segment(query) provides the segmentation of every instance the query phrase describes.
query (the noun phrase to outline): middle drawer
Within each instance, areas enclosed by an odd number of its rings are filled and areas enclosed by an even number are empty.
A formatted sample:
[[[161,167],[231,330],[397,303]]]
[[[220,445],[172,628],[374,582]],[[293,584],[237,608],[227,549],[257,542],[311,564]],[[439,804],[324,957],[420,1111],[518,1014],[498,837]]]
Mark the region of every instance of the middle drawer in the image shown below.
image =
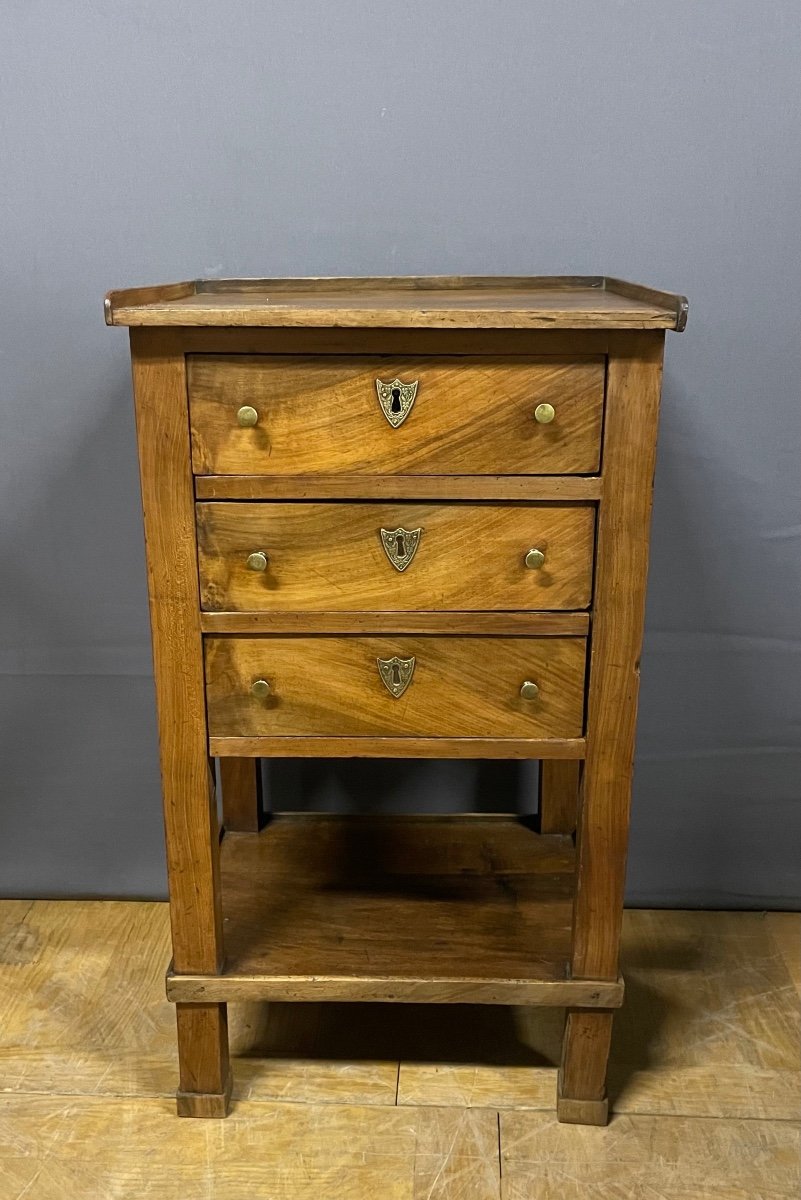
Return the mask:
[[[201,608],[206,611],[476,611],[581,609],[590,606],[595,512],[592,505],[461,503],[304,503],[300,502],[199,502],[197,516]]]

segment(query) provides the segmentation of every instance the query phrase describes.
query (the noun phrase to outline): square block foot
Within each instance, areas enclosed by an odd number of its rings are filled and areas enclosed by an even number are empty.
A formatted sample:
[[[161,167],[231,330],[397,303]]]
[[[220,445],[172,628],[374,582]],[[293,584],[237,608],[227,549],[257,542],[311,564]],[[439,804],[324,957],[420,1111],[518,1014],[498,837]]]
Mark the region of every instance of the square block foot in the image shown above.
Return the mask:
[[[609,1109],[607,1096],[599,1100],[584,1100],[565,1097],[558,1091],[557,1098],[557,1117],[559,1122],[599,1126],[605,1126],[608,1122]]]
[[[217,1119],[228,1116],[232,1089],[232,1077],[229,1073],[225,1091],[221,1093],[199,1093],[178,1091],[176,1095],[177,1107],[177,1116],[182,1117]]]

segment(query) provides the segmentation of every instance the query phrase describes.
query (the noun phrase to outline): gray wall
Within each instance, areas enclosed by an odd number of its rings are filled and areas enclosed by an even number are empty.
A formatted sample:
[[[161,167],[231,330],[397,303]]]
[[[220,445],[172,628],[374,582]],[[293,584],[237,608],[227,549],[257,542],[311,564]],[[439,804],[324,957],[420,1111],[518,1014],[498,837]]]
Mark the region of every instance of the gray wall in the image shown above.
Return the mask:
[[[0,635],[3,781],[0,889],[9,895],[161,895],[164,882],[143,554],[125,333],[102,325],[101,300],[106,289],[207,274],[613,273],[690,295],[689,331],[668,337],[630,871],[632,903],[787,906],[799,901],[799,384],[798,61],[801,9],[795,0],[654,0],[374,1],[142,0],[135,5],[31,0],[3,5],[0,63],[0,187],[3,191],[0,305],[2,604]],[[305,806],[425,803],[461,807],[527,794],[531,775],[510,764],[282,764],[270,771],[275,796]]]

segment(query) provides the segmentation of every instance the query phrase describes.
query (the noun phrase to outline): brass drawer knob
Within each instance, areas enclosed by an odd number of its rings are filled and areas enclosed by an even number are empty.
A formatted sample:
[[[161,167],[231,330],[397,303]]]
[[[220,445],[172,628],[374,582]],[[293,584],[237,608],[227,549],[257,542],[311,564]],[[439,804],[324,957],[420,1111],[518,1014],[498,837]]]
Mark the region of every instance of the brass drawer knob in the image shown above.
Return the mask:
[[[257,410],[251,406],[246,405],[239,408],[237,414],[237,421],[240,427],[247,428],[253,427],[258,423],[259,415]]]
[[[271,685],[267,680],[261,679],[256,679],[251,685],[250,691],[253,696],[262,699],[270,695],[271,691]]]
[[[545,561],[545,555],[540,549],[532,548],[526,554],[524,559],[525,565],[528,569],[535,570],[542,567]]]
[[[554,419],[556,414],[553,406],[548,403],[542,403],[536,406],[534,414],[535,420],[541,424],[550,424]]]
[[[534,682],[528,681],[524,681],[520,688],[520,696],[525,700],[532,700],[536,698],[539,692],[539,688]]]
[[[247,558],[247,566],[250,571],[262,572],[266,570],[268,563],[268,555],[262,551],[258,551],[250,554]]]

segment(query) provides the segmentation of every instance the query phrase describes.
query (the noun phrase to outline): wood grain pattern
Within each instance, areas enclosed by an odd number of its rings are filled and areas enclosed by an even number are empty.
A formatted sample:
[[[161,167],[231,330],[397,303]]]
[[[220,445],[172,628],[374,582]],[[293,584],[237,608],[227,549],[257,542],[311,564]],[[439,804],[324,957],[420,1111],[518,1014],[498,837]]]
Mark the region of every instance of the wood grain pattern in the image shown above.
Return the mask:
[[[193,467],[196,474],[271,475],[321,474],[382,475],[548,474],[591,473],[598,469],[604,385],[604,359],[433,357],[370,356],[334,357],[199,355],[188,358]],[[420,381],[415,402],[404,423],[393,429],[381,412],[374,381],[397,378]],[[244,404],[256,408],[260,420],[254,428],[239,428],[235,414]],[[557,415],[550,424],[538,424],[533,413],[540,403],[552,403]]]
[[[646,912],[625,913],[621,958],[628,985],[625,1014],[616,1016],[610,1082],[615,1111],[735,1117],[759,1116],[797,1118],[801,1110],[801,1076],[798,1059],[801,1006],[762,913]],[[790,915],[796,939],[801,931],[801,914]]]
[[[781,954],[797,992],[801,995],[801,918],[798,913],[771,912],[765,914],[766,924]]]
[[[413,1043],[410,1061],[401,1060],[400,1066],[397,1103],[410,1108],[429,1105],[476,1108],[554,1111],[556,1068],[536,1051],[530,1051],[523,1041],[516,1042],[521,1024],[521,1009],[509,1008],[512,1045],[504,1044],[503,1050],[499,1050],[503,1025],[493,1012],[487,1024],[472,1021],[469,1028],[472,1061],[466,1062],[466,1055],[451,1055],[459,1061],[452,1061],[446,1056],[448,1043],[442,1010],[427,1008],[420,1012],[420,1023],[424,1032],[418,1039],[426,1049],[419,1053]],[[551,1025],[562,1016],[557,1009],[539,1006],[530,1010],[541,1025]],[[427,1037],[432,1039],[432,1047],[428,1050]],[[481,1040],[476,1041],[476,1026]]]
[[[605,289],[624,297],[658,305],[666,301],[666,294],[640,284],[611,277],[605,277]],[[685,296],[672,294],[670,303],[675,313],[675,323],[673,327],[678,333],[686,328],[689,304]]]
[[[237,972],[227,969],[220,975],[179,975],[167,972],[167,996],[171,1001],[186,1002],[188,1007],[208,1001],[291,1003],[333,1002],[435,1004],[533,1005],[562,1007],[578,1004],[592,1008],[623,1004],[624,981],[552,980],[507,977],[488,980],[467,974],[457,979],[447,975],[427,974],[418,978],[398,978],[394,976],[358,976],[316,974],[306,977],[249,971]]]
[[[772,1070],[733,1065],[698,1067],[671,1067],[659,1061],[647,1069],[619,1062],[616,1050],[610,1062],[610,1088],[615,1114],[646,1114],[670,1118],[769,1120],[797,1121],[801,1103],[798,1073],[792,1069]],[[411,1061],[401,1061],[397,1103],[411,1107],[429,1105],[553,1112],[556,1069],[549,1061],[544,1062],[538,1048],[530,1051],[524,1041],[517,1045],[513,1060],[496,1063],[500,1034],[498,1018],[490,1025],[482,1042],[471,1041],[471,1063],[443,1061],[448,1046],[447,1023],[441,1009],[423,1009],[419,1018],[431,1039],[437,1042],[422,1062],[413,1050]],[[554,1009],[528,1007],[527,1015],[535,1021],[538,1029],[545,1029],[559,1013]],[[619,1024],[628,1010],[628,994],[623,1007],[615,1013],[615,1025]],[[516,1029],[526,1024],[522,1010],[513,1009]]]
[[[683,328],[686,312],[686,298],[598,276],[583,277],[448,277],[214,280],[197,281],[176,296],[172,285],[146,290],[147,300],[142,300],[142,289],[109,293],[106,299],[106,320],[112,324],[200,326],[332,326],[432,328],[598,328]]]
[[[604,449],[605,491],[598,522],[595,597],[588,690],[588,731],[577,835],[578,867],[574,908],[572,977],[616,978],[622,913],[639,677],[647,573],[648,543],[664,336],[657,334],[618,334],[608,364]],[[600,1102],[610,1042],[611,1015],[573,1011],[567,1017],[560,1080],[560,1098]]]
[[[197,518],[201,605],[206,611],[317,611],[522,610],[582,609],[590,605],[595,515],[592,506],[359,503],[348,504],[273,503],[198,503]],[[401,573],[395,568],[384,549],[380,531],[401,529],[421,531],[412,560]],[[546,557],[540,569],[527,569],[524,559],[530,548],[538,548]],[[248,556],[257,550],[267,554],[268,563],[265,571],[249,570]]]
[[[688,1117],[796,1121],[801,1108],[798,1048],[801,1007],[770,929],[775,917],[796,943],[801,935],[801,915],[631,910],[625,913],[621,953],[627,1000],[616,1016],[609,1090],[617,1113]],[[175,1015],[164,994],[163,969],[169,957],[169,912],[164,903],[100,901],[0,901],[0,1062],[6,1106],[13,1094],[33,1093],[69,1096],[74,1105],[98,1095],[112,1108],[115,1097],[167,1097],[174,1088]],[[238,1100],[384,1105],[403,1105],[552,1110],[563,1015],[557,1008],[461,1006],[457,1018],[446,1005],[353,1008],[350,1004],[268,1004],[257,1002],[232,1005],[230,1034]]]
[[[135,332],[131,333],[134,391],[146,544],[152,638],[158,712],[162,779],[175,959],[181,969],[215,970],[221,960],[221,920],[218,892],[218,833],[207,753],[202,648],[198,608],[197,559],[187,423],[185,363],[168,331]]]
[[[511,356],[536,354],[566,356],[574,359],[607,354],[610,333],[608,329],[573,330],[557,329],[531,331],[508,329],[433,329],[310,327],[185,327],[175,330],[184,354],[260,354],[345,355],[364,354],[397,355],[490,355]]]
[[[585,749],[584,738],[462,738],[363,737],[347,738],[339,734],[335,737],[213,737],[209,739],[211,754],[221,757],[284,758],[474,758],[583,758]]]
[[[579,1008],[569,1008],[566,1015],[562,1057],[557,1086],[557,1115],[560,1122],[605,1125],[608,1119],[608,1100],[606,1090],[606,1073],[612,1033],[612,1013],[601,1011],[590,1012]]]
[[[604,1126],[608,1123],[609,1111],[609,1102],[606,1096],[598,1100],[576,1099],[563,1094],[563,1080],[560,1076],[557,1088],[557,1112],[558,1120],[563,1123],[596,1126]]]
[[[799,1133],[795,1122],[713,1121],[646,1116],[621,1117],[608,1132],[556,1125],[552,1113],[497,1113],[490,1109],[369,1107],[335,1103],[309,1104],[241,1101],[226,1124],[213,1126],[175,1121],[158,1100],[87,1098],[78,1103],[66,1097],[29,1095],[4,1103],[0,1196],[4,1200],[92,1200],[100,1197],[147,1200],[274,1198],[278,1200],[320,1200],[321,1196],[355,1200],[540,1200],[653,1200],[795,1200],[799,1190]]]
[[[415,758],[519,759],[560,758],[579,759],[584,757],[585,743],[584,738],[535,738],[463,737],[361,736],[350,737],[338,736],[232,736],[211,736],[210,753],[219,756],[283,757],[366,758],[382,757]]]
[[[183,970],[215,971],[222,962],[222,923],[219,886],[218,823],[207,746],[201,633],[199,626],[196,547],[186,399],[185,361],[168,331],[132,332],[131,342],[158,717],[160,755],[174,961]],[[186,1080],[199,1079],[201,1092],[225,1091],[225,1087],[206,1087],[206,1082],[224,1080],[228,1075],[225,1006],[211,1006],[203,1019],[202,1036],[197,1036],[198,1017],[178,1016],[182,1091],[188,1091]]]
[[[225,279],[213,278],[194,281],[194,294],[236,294],[260,297],[267,288],[274,293],[311,295],[336,293],[344,297],[366,295],[371,297],[378,291],[401,303],[422,304],[419,293],[440,292],[446,300],[455,299],[467,289],[478,289],[486,293],[489,303],[494,303],[509,290],[518,291],[527,288],[562,293],[604,288],[604,276],[439,276],[413,276],[280,277],[267,279],[254,277]]]
[[[170,956],[169,910],[166,903],[103,901],[0,901],[0,1070],[4,1097],[0,1098],[0,1130],[4,1129],[2,1107],[11,1094],[38,1093],[70,1097],[72,1104],[97,1095],[111,1108],[115,1098],[140,1096],[159,1102],[168,1121],[165,1099],[175,1092],[175,1010],[165,997],[164,972]],[[236,1075],[235,1099],[276,1100],[348,1104],[393,1105],[396,1099],[397,1067],[385,1053],[362,1046],[358,1062],[351,1061],[341,1043],[335,1048],[327,1015],[334,1016],[329,1006],[269,1006],[237,1004],[230,1013],[230,1040]],[[0,1147],[0,1198],[3,1194],[2,1151]]]
[[[763,914],[629,910],[624,913],[621,961],[626,984],[625,1004],[615,1015],[608,1088],[616,1117],[608,1136],[612,1135],[620,1113],[704,1118],[797,1120],[801,1107],[801,1077],[798,1060],[801,1007]],[[423,1012],[403,1044],[398,1098],[403,1104],[554,1110],[554,1069],[560,1058],[561,1014],[541,1008],[512,1009],[505,1025],[499,1020],[473,1020],[464,1035],[472,1050],[467,1063],[450,1037],[447,1010]],[[801,935],[801,914],[778,914],[796,939]]]
[[[599,476],[387,476],[263,476],[211,475],[195,477],[195,490],[197,499],[242,500],[297,500],[384,499],[399,500],[548,501],[583,501],[601,499],[603,482]]]
[[[222,844],[222,882],[226,929],[226,963],[221,976],[184,979],[173,972],[168,985],[173,998],[369,999],[497,1003],[544,1002],[563,1004],[574,990],[585,1003],[620,1002],[623,988],[574,987],[564,974],[568,955],[573,848],[570,838],[538,836],[513,818],[363,818],[278,815],[261,835],[227,835]]]
[[[541,833],[559,833],[572,834],[576,828],[581,764],[576,761],[552,759],[541,761],[539,775],[539,813],[538,828]]]
[[[121,302],[127,307],[132,308],[163,304],[172,301],[184,299],[195,294],[196,286],[195,281],[186,281],[170,284],[127,289],[123,292],[109,292],[104,301],[104,313],[106,324],[126,324],[117,319],[116,310]]]
[[[427,1200],[499,1200],[498,1123],[496,1113],[459,1109],[405,1110],[334,1103],[315,1104],[239,1102],[225,1124],[176,1122],[160,1101],[85,1098],[78,1106],[68,1098],[27,1096],[5,1105],[0,1152],[0,1200],[207,1200]]]
[[[132,337],[159,705],[175,959],[169,987],[178,1007],[182,1113],[220,1116],[230,1096],[225,1003],[228,997],[315,999],[337,988],[348,999],[561,1004],[568,1008],[561,1063],[558,1111],[562,1120],[602,1121],[607,1109],[605,1078],[613,1009],[621,1000],[618,958],[653,462],[664,328],[684,328],[686,299],[608,277],[452,279],[198,281],[109,295],[107,321],[173,328],[135,330]],[[421,880],[410,865],[426,857],[427,838],[409,835],[408,862],[392,871],[392,852],[373,831],[330,837],[312,823],[288,850],[284,835],[229,834],[225,854],[235,865],[227,891],[248,919],[229,918],[225,946],[235,954],[222,974],[219,843],[208,753],[219,754],[227,827],[254,828],[259,820],[254,758],[261,756],[541,757],[541,829],[561,831],[528,842],[525,868],[483,831],[430,838],[438,864]],[[375,379],[418,379],[416,403],[399,429],[390,428],[375,397]],[[416,558],[401,575],[386,561],[377,533],[399,527],[424,529]],[[377,658],[416,658],[415,679],[398,700],[383,688]],[[524,572],[520,541],[546,549],[544,571]],[[244,572],[244,558],[256,548],[269,553],[267,573]],[[570,869],[542,867],[558,843],[570,849]],[[235,413],[245,403],[257,409],[256,427],[240,429]],[[542,426],[532,416],[542,402],[554,405],[557,419]],[[252,697],[249,686],[261,676],[273,687],[267,700]],[[307,881],[299,896],[280,876],[290,868]],[[590,578],[595,518],[599,523],[594,598]],[[541,688],[534,701],[519,698],[527,677]],[[587,634],[592,641],[587,700],[584,693]],[[570,832],[576,824],[576,887]],[[480,843],[480,869],[469,866]]]
[[[418,635],[321,637],[222,637],[205,639],[209,734],[213,737],[332,735],[348,737],[406,736],[526,738],[582,736],[585,644],[581,638],[467,638]],[[414,676],[400,699],[392,696],[380,678],[376,660],[415,657]],[[271,693],[265,700],[251,695],[250,686],[258,678],[270,683]],[[524,680],[534,681],[540,689],[536,699],[524,701],[519,692]]]
[[[224,828],[229,831],[246,832],[258,832],[264,821],[261,769],[258,760],[254,763],[253,759],[222,758],[219,762],[219,768],[222,797],[222,814]]]
[[[646,1116],[619,1116],[604,1135],[575,1126],[557,1125],[550,1113],[501,1113],[500,1126],[503,1200],[587,1200],[588,1196],[638,1200],[645,1197],[663,1200],[794,1200],[798,1193],[798,1129],[792,1123],[731,1120],[700,1120]]]
[[[201,629],[206,633],[290,633],[301,634],[324,633],[431,633],[477,635],[485,634],[534,635],[542,637],[563,636],[586,636],[591,625],[588,612],[449,612],[420,610],[406,613],[352,612],[299,613],[254,611],[201,613]]]
[[[227,1015],[225,1006],[217,1003],[187,1004],[177,1003],[176,1011],[180,1072],[180,1080],[177,1095],[177,1112],[180,1117],[220,1118],[227,1115],[232,1089],[232,1079],[229,1061]]]
[[[343,293],[318,291],[310,302],[308,293],[286,293],[278,300],[256,294],[201,294],[138,308],[117,308],[111,323],[150,326],[164,325],[209,326],[321,326],[411,328],[433,328],[570,329],[621,328],[641,330],[660,330],[677,327],[676,314],[661,308],[610,293],[591,290],[561,293],[556,300],[552,291],[520,291],[490,299],[479,290],[450,293],[446,301],[435,291],[393,296],[391,303],[382,292],[362,294],[358,299]]]
[[[578,843],[579,867],[574,924],[573,974],[616,978],[623,895],[647,573],[649,535],[664,338],[657,334],[620,334],[609,362],[604,446],[606,487],[598,521],[595,607],[591,643],[588,701],[588,736]]]

